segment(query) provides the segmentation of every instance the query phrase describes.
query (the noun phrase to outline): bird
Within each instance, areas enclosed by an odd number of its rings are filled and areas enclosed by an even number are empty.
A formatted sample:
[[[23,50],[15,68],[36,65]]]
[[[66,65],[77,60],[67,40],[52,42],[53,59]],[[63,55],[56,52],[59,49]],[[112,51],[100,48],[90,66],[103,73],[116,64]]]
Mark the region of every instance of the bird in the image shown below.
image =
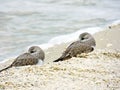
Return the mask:
[[[93,37],[90,33],[85,32],[79,35],[79,40],[76,41],[70,44],[62,54],[61,57],[60,57],[56,60],[52,61],[54,62],[63,61],[67,59],[69,59],[73,57],[75,57],[79,54],[92,52],[94,49],[94,48],[96,45],[95,39]]]
[[[79,41],[82,43],[87,44],[94,47],[96,46],[96,42],[94,38],[90,33],[86,32],[85,32],[79,35]]]
[[[30,54],[38,58],[39,60],[40,58],[43,62],[45,58],[45,54],[43,50],[38,46],[31,46],[28,50],[29,53],[32,53]]]
[[[12,63],[12,64],[5,68],[1,70],[0,71],[1,72],[9,68],[14,67],[21,66],[34,65],[38,64],[41,59],[43,61],[45,57],[45,54],[41,48],[37,46],[33,46],[29,48],[28,52],[22,54],[17,57]]]

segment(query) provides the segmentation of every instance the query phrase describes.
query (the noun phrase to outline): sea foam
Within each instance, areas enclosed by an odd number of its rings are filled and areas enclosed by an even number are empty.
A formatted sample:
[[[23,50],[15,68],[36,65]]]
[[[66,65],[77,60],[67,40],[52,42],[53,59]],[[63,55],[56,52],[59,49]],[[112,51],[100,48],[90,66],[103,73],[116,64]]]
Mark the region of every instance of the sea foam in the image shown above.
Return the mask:
[[[48,43],[43,44],[37,46],[39,46],[43,49],[47,49],[54,46],[55,45],[62,44],[60,43],[65,43],[77,40],[80,34],[84,32],[87,32],[91,34],[96,34],[94,33],[99,32],[105,30],[107,28],[109,27],[107,26],[112,26],[119,25],[120,24],[120,20],[117,20],[113,21],[108,24],[107,24],[102,27],[96,27],[84,28],[72,33],[68,34],[66,34],[55,37],[48,41]]]
[[[81,29],[73,33],[68,34],[64,35],[66,34],[55,37],[48,41],[49,42],[44,44],[38,45],[43,49],[47,49],[54,46],[55,45],[63,43],[65,43],[77,40],[80,34],[84,32],[87,32],[93,34],[102,30],[104,30],[100,27],[93,27],[89,28]]]

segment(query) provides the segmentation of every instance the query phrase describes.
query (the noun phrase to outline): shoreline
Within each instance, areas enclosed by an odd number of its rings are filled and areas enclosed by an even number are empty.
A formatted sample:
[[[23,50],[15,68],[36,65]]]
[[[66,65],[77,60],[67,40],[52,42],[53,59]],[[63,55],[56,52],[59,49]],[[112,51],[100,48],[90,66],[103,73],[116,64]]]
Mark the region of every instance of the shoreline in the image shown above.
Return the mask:
[[[111,38],[114,37],[115,37],[115,39],[118,39],[119,38],[120,28],[119,30],[120,26],[120,20],[116,20],[118,21],[115,21],[105,27],[104,28],[104,29],[99,31],[99,32],[94,33],[93,36],[95,38],[96,42],[97,46],[96,44],[96,49],[111,49],[120,50],[120,46],[117,44],[120,43],[120,40],[116,41],[118,42],[113,41],[115,40]],[[72,43],[72,41],[65,43],[64,42],[60,44],[56,44],[46,49],[42,49],[44,50],[46,55],[45,56],[45,63],[50,63],[58,58],[59,58],[59,57],[66,48],[66,47]],[[15,57],[13,58],[12,56],[12,58],[5,60],[3,60],[0,64],[0,68],[3,68],[7,66],[13,62]],[[108,36],[106,37],[110,38],[110,40],[106,38],[103,37]],[[116,35],[114,36],[114,34],[118,34]],[[39,45],[38,45],[38,46],[42,47]],[[116,29],[118,30],[115,30]]]
[[[58,47],[62,45],[64,46],[64,44],[66,48],[71,42],[72,42],[78,39],[78,37],[76,36],[79,36],[79,33],[82,33],[85,29],[85,33],[86,31],[90,33],[94,36],[94,37],[98,39],[96,36],[98,35],[94,35],[97,33],[100,37],[99,32],[100,34],[103,30],[103,34],[105,30],[106,32],[106,28],[107,29],[118,27],[120,26],[120,20],[114,20],[111,22],[108,23],[110,24],[106,24],[101,27],[91,27],[82,29],[81,31],[79,30],[75,32],[67,34],[65,37],[65,35],[61,35],[57,37],[55,37],[48,41],[48,43],[40,44],[42,45],[36,45],[39,46],[47,53],[48,53],[47,50],[49,51],[49,49],[53,48],[58,46]],[[67,41],[68,40],[61,42],[63,41],[59,42],[54,42],[58,39],[58,41],[62,39],[58,38],[59,37],[66,38],[68,39],[69,36],[73,36],[71,37],[75,36],[74,39],[72,38]],[[9,57],[4,60],[0,61],[0,63],[5,62],[6,60],[6,62],[10,59],[11,60],[18,56],[17,54],[17,56],[13,56]],[[34,44],[29,46],[24,50],[23,49],[23,54],[30,46],[34,46]],[[90,31],[91,29],[92,33]],[[78,33],[77,35],[75,33]],[[93,29],[95,30],[92,30]]]
[[[54,63],[52,61],[58,58],[65,49],[71,42],[67,43],[63,43],[47,49],[45,52],[46,55],[45,64],[41,66],[37,65],[20,67],[14,67],[0,73],[0,89],[5,90],[11,90],[9,89],[16,90],[31,90],[29,89],[36,90],[49,90],[47,89],[56,90],[64,90],[62,89],[69,90],[78,90],[82,89],[89,90],[87,89],[93,90],[97,89],[98,90],[115,90],[113,89],[119,90],[120,88],[120,69],[119,71],[120,63],[120,45],[119,47],[120,39],[119,41],[120,35],[120,25],[115,25],[110,28],[109,27],[104,30],[97,33],[93,35],[96,41],[97,45],[94,51],[86,55],[82,55],[78,57],[74,57],[68,60],[60,62]]]
[[[111,28],[109,28],[110,24],[108,27],[101,31],[97,32],[94,34],[93,33],[93,37],[94,37],[96,41],[96,45],[95,49],[107,49],[120,50],[120,45],[117,43],[120,43],[120,39],[119,41],[120,36],[119,37],[120,31],[120,24],[117,24],[112,26],[111,24]],[[69,43],[65,43],[54,45],[56,46],[51,47],[46,50],[45,49],[46,57],[45,62],[47,62],[47,63],[52,61],[58,58],[59,58],[59,57],[66,48],[66,47],[72,43],[73,42],[67,42]],[[55,53],[54,57],[52,56],[53,54],[51,53]],[[118,41],[116,41],[117,39]]]

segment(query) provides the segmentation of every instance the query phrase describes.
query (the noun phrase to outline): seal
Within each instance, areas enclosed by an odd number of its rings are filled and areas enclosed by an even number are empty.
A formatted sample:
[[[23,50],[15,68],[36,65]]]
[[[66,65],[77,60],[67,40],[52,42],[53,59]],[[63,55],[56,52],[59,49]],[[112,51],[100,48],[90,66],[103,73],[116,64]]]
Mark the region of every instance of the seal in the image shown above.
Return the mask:
[[[79,54],[84,53],[88,53],[93,51],[95,46],[96,46],[96,44],[95,40],[92,35],[86,32],[81,34],[80,33],[79,40],[72,43],[71,43],[63,53],[61,57],[56,60],[52,61],[55,62],[62,61],[70,58],[75,57]]]
[[[30,47],[27,53],[24,53],[18,56],[12,63],[12,64],[5,68],[1,70],[0,71],[1,72],[5,70],[14,66],[14,67],[21,66],[31,65],[35,65],[39,63],[40,59],[41,60],[43,61],[45,57],[45,55],[43,51],[40,47],[36,46],[31,46],[33,47]]]

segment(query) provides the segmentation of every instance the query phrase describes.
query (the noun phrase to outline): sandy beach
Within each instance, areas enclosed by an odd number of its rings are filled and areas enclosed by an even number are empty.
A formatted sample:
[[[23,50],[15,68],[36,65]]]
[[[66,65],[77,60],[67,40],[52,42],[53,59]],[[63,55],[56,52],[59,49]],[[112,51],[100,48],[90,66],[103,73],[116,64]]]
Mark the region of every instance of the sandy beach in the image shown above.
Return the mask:
[[[52,61],[58,58],[62,53],[65,49],[71,42],[67,43],[60,44],[46,50],[45,51],[46,57],[44,65],[42,66],[37,65],[20,67],[14,67],[0,73],[0,90],[120,90],[120,68],[119,70],[120,64],[120,37],[120,25],[119,24],[117,25],[111,26],[106,27],[106,29],[93,35],[96,41],[96,45],[97,45],[94,51],[88,54],[84,54],[79,56],[80,57],[74,57],[68,60],[60,62],[54,63]],[[14,60],[11,60],[7,62],[0,65],[0,68],[3,68],[11,63]]]

